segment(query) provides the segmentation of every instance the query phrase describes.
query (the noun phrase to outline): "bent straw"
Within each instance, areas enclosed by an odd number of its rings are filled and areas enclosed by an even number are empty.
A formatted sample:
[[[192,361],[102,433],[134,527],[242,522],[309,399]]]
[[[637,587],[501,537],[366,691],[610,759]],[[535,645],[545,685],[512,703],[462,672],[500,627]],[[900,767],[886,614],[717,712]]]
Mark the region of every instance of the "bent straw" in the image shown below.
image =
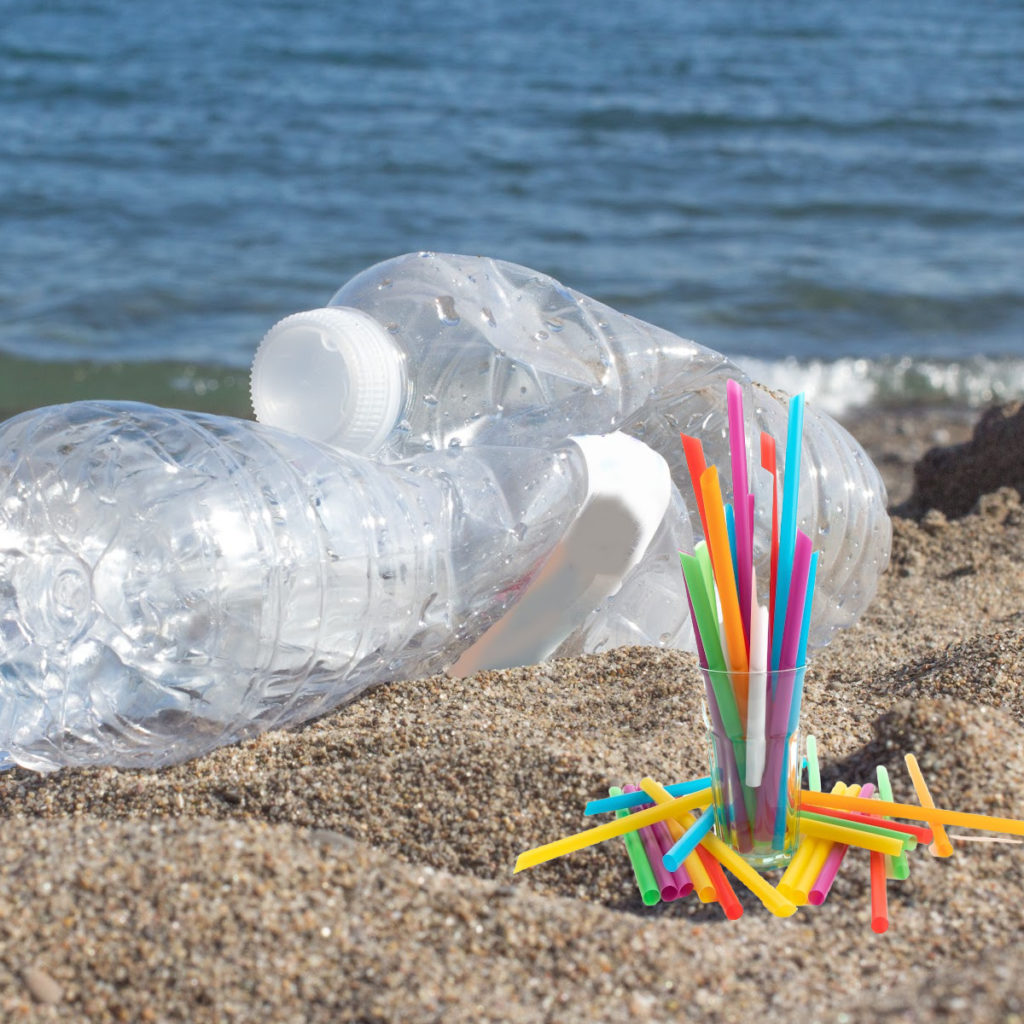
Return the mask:
[[[771,434],[761,433],[761,466],[770,472],[772,477],[772,513],[770,548],[769,612],[772,629],[774,628],[779,545],[779,514],[777,460],[775,442]]]
[[[924,779],[914,754],[909,753],[905,755],[905,761],[917,796],[922,806],[934,809],[935,805]],[[952,846],[941,825],[937,825],[933,830],[934,838],[929,847],[929,852],[936,857],[950,857],[953,852]]]
[[[673,798],[671,802],[642,810],[523,852],[517,858],[513,874],[568,854],[625,834],[657,821],[667,821],[677,814],[700,807],[708,806],[711,802],[711,789],[684,796]]]
[[[648,906],[656,905],[661,897],[652,865],[641,840],[636,833],[627,833],[623,837],[636,882],[643,903]],[[610,796],[621,795],[622,790],[617,787],[609,787]],[[617,818],[629,817],[629,811],[624,809],[616,813]]]
[[[662,901],[669,902],[678,898],[678,888],[673,877],[670,872],[666,870],[662,862],[662,852],[654,831],[654,825],[642,827],[638,833],[632,834],[639,838],[659,894]],[[622,791],[635,793],[638,787],[632,786],[625,786]]]
[[[695,892],[702,903],[717,902],[719,895],[715,880],[710,873],[704,858],[700,857],[698,852],[694,851],[684,861],[688,872],[693,882]],[[677,817],[670,817],[664,820],[672,839],[677,842],[684,836],[692,821],[690,814],[681,814]],[[655,805],[666,805],[668,796],[666,791],[650,777],[644,777],[639,785]],[[658,798],[654,797],[654,792],[658,792]]]
[[[751,575],[753,559],[751,541],[751,524],[749,516],[749,479],[747,463],[746,438],[743,411],[742,389],[736,380],[728,380],[727,385],[727,398],[733,493],[733,506],[735,514],[736,552],[734,562],[736,568],[739,602],[745,637],[749,640],[751,632],[751,613],[750,598],[752,582]]]
[[[694,885],[685,867],[681,865],[671,872],[676,882],[678,893],[678,898],[684,898],[694,892]],[[658,822],[652,826],[658,841],[664,864],[664,855],[671,849],[673,842],[665,822]]]
[[[708,535],[708,530],[702,494],[699,481],[706,468],[702,445],[699,439],[681,433],[680,435],[689,473],[694,491],[703,532],[705,539]]]
[[[1001,833],[1024,837],[1024,820],[1007,818],[919,805],[879,800],[873,800],[836,794],[817,793],[800,790],[801,810],[805,807],[809,810],[832,809],[858,811],[925,822],[932,826],[941,825]]]
[[[881,853],[871,852],[870,857],[871,920],[871,928],[876,934],[881,934],[887,931],[889,922],[888,917],[885,859]]]
[[[620,790],[618,795],[591,801],[586,806],[584,812],[587,816],[640,806],[651,801],[642,791],[629,792]],[[682,783],[671,784],[665,788],[671,796],[685,796],[709,788],[711,784],[710,775]]]
[[[784,470],[784,484],[778,558],[776,592],[776,615],[773,624],[772,669],[778,669],[781,663],[784,631],[788,614],[789,594],[796,540],[796,528],[802,442],[804,399],[802,394],[791,398],[789,406],[786,459]]]
[[[746,673],[748,669],[745,637],[731,560],[731,555],[717,468],[713,466],[705,470],[701,477],[701,484],[709,530],[708,542],[715,580],[722,605],[723,616],[726,626],[731,670],[738,673]],[[746,701],[745,684],[736,679],[737,702],[742,718],[746,717]]]
[[[904,880],[909,877],[910,867],[905,853],[895,858],[886,858],[886,870],[887,876],[899,880]],[[892,801],[893,795],[891,784],[887,770],[884,766],[880,765],[876,769],[876,774],[879,794],[882,800]],[[931,842],[931,840],[921,840],[925,842]]]
[[[847,844],[836,844],[830,852],[817,878],[808,893],[808,902],[812,905],[818,906],[824,902],[834,882],[835,878],[849,848]],[[872,795],[874,788],[870,782],[861,788],[861,795],[868,796]]]

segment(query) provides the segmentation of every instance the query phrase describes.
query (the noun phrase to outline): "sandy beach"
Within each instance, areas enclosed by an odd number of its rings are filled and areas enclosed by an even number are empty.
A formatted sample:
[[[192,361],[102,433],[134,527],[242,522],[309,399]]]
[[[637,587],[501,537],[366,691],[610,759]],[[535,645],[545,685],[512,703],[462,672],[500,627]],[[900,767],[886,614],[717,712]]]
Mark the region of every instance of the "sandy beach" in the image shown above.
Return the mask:
[[[695,658],[685,653],[632,649],[455,680],[439,677],[389,685],[298,731],[274,733],[165,771],[70,770],[44,778],[18,769],[0,777],[0,1018],[4,1021],[558,1022],[617,1021],[1024,1021],[1024,974],[1018,969],[1024,918],[1024,845],[954,840],[955,856],[944,861],[916,851],[909,881],[888,883],[890,929],[878,936],[870,928],[867,854],[851,853],[826,904],[779,921],[737,885],[746,913],[735,923],[693,898],[647,909],[640,902],[621,841],[607,843],[512,877],[518,852],[586,827],[585,800],[646,774],[670,783],[706,772]],[[815,657],[808,676],[803,724],[818,737],[824,784],[868,781],[879,763],[888,766],[897,799],[914,800],[902,755],[914,751],[938,805],[1024,819],[1024,406],[987,412],[970,441],[977,416],[953,410],[878,414],[850,424],[886,474],[896,512],[892,564],[867,615]]]

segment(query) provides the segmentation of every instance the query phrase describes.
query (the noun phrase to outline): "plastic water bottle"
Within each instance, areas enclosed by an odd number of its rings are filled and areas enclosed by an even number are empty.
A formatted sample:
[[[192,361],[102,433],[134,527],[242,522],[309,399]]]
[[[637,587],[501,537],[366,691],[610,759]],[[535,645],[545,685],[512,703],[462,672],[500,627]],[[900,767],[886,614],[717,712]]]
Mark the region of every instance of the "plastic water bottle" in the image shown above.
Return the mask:
[[[129,403],[81,402],[23,413],[0,426],[0,746],[20,765],[44,771],[70,765],[156,766],[180,761],[253,733],[311,718],[378,682],[435,673],[462,659],[468,671],[558,649],[598,649],[631,628],[616,603],[620,593],[650,589],[666,607],[653,621],[677,638],[686,634],[685,603],[673,572],[676,545],[690,541],[673,533],[672,490],[663,460],[629,437],[581,438],[549,450],[483,446],[430,453],[390,467],[255,423]],[[637,498],[616,503],[616,480],[628,482],[636,465]],[[499,629],[508,609],[531,608],[534,620]],[[600,527],[610,508],[621,529],[608,536]]]
[[[788,397],[767,391],[721,354],[612,309],[528,268],[492,259],[424,252],[397,257],[367,269],[339,290],[326,308],[289,316],[270,330],[257,352],[252,373],[253,404],[258,419],[340,447],[390,460],[451,445],[492,444],[545,445],[574,433],[622,431],[646,442],[664,457],[683,496],[692,494],[679,433],[701,437],[708,463],[720,466],[724,497],[731,501],[726,383],[731,378],[743,383],[749,465],[760,465],[759,432],[766,431],[778,440],[779,466],[783,468]],[[821,553],[810,645],[826,644],[835,629],[853,623],[868,604],[888,563],[891,534],[884,483],[865,452],[848,432],[823,412],[806,408],[798,522]],[[752,489],[758,499],[755,541],[759,580],[769,580],[767,541],[771,499],[757,473]],[[688,502],[693,531],[700,527],[695,501]]]

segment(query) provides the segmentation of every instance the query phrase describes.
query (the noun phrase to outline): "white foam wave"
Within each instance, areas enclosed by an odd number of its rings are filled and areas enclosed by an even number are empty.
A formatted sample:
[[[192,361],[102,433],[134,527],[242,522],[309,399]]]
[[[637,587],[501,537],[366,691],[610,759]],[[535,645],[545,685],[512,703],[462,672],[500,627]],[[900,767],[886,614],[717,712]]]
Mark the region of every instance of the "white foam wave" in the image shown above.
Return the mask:
[[[999,402],[1024,399],[1024,359],[983,357],[979,356],[961,360],[945,360],[911,357],[877,360],[858,358],[800,361],[794,358],[778,361],[737,359],[752,378],[772,388],[778,388],[791,393],[803,392],[808,400],[835,417],[865,407],[900,407],[920,405],[948,405],[976,408]]]

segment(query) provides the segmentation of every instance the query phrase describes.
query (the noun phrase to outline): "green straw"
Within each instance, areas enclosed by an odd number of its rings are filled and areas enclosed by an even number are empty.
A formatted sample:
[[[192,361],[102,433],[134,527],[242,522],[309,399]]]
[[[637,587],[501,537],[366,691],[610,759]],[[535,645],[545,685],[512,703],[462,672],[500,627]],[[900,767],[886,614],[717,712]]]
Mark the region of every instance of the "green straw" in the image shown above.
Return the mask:
[[[914,836],[878,825],[846,819],[839,819],[830,815],[801,809],[800,814],[801,818],[820,821],[829,824],[836,824],[860,831],[899,839],[903,844],[903,852],[911,851],[917,847],[917,840]]]
[[[624,834],[623,838],[642,900],[645,905],[650,906],[657,904],[660,900],[660,890],[639,834],[635,831]],[[614,797],[624,795],[620,787],[609,787],[609,796]],[[621,809],[615,812],[617,818],[627,817],[631,812],[627,809]]]
[[[905,850],[899,857],[886,857],[887,876],[900,881],[909,878],[910,869]],[[879,795],[883,800],[892,802],[893,796],[891,784],[887,769],[880,764],[876,769]]]
[[[808,788],[815,791],[821,791],[821,784],[819,760],[818,760],[816,739],[814,735],[808,734],[806,740],[808,783]]]

